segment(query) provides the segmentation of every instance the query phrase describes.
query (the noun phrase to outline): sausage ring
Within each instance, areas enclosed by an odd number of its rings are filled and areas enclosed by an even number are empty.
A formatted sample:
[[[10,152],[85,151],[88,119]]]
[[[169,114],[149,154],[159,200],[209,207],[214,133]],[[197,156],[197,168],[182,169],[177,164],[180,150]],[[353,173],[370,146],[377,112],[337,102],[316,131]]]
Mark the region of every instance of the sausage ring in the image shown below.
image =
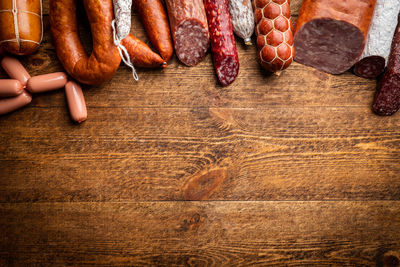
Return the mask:
[[[117,48],[113,42],[113,34],[111,25],[113,18],[113,9],[112,0],[83,0],[84,5],[91,29],[93,41],[93,47],[92,54],[88,57],[79,38],[76,11],[76,0],[50,0],[50,22],[52,35],[58,57],[61,62],[68,73],[79,82],[90,85],[97,85],[110,79],[117,70],[120,64],[121,58]]]

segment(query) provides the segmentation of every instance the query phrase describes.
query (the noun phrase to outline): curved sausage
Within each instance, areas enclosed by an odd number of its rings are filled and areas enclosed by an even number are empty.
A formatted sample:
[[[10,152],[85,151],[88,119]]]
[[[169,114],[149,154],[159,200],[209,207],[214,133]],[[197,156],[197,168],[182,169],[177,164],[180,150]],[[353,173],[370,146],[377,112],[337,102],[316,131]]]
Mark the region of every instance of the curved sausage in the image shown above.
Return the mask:
[[[204,0],[204,4],[206,12],[209,27],[213,59],[216,72],[219,81],[222,86],[227,86],[235,80],[239,71],[239,62],[231,21],[228,4],[228,0]]]
[[[353,70],[355,74],[361,77],[372,79],[376,78],[384,71],[389,55],[393,36],[396,26],[395,22],[400,11],[400,1],[377,0],[373,16],[367,37],[366,44],[360,59],[355,65]]]
[[[150,49],[146,44],[131,34],[130,34],[120,42],[127,50],[133,65],[139,67],[150,68],[157,67],[166,66],[166,62],[157,54]]]
[[[295,61],[332,74],[340,74],[348,70],[357,62],[363,51],[368,31],[373,14],[376,0],[349,0],[343,1],[321,0],[304,0],[301,7],[299,17],[297,21],[294,39],[294,45],[296,52]]]
[[[178,59],[187,66],[194,66],[203,60],[210,45],[209,40],[209,35],[206,15],[202,0],[165,0],[168,12],[172,35],[174,42],[174,46]]]
[[[65,86],[65,92],[69,109],[70,113],[72,119],[77,122],[80,123],[86,120],[87,118],[87,110],[84,97],[82,90],[82,88],[76,83],[72,81],[69,81]]]
[[[6,114],[10,112],[14,111],[24,106],[29,104],[32,100],[32,97],[28,92],[24,91],[19,95],[14,97],[0,99],[0,115]]]
[[[18,80],[14,79],[0,79],[0,97],[7,97],[16,96],[22,93],[24,88],[24,87]]]
[[[63,87],[64,87],[67,82],[67,75],[63,72],[55,72],[57,73],[53,73],[35,76],[29,79],[27,83],[27,90],[32,93],[40,93],[53,90],[59,89]]]
[[[168,20],[164,6],[161,0],[135,0],[133,4],[140,17],[145,28],[147,34],[152,44],[159,53],[166,63],[171,57],[173,53],[173,47]]]
[[[31,76],[29,74],[26,70],[18,60],[14,58],[5,56],[7,57],[2,58],[1,65],[2,67],[8,75],[10,77],[13,79],[17,79],[23,86],[26,86],[27,82]]]
[[[0,0],[0,43],[7,52],[17,55],[26,55],[31,54],[37,50],[42,40],[43,36],[42,9],[42,0],[32,0],[28,1],[24,0]]]
[[[50,0],[50,22],[53,39],[56,49],[57,55],[67,72],[74,78],[82,83],[90,85],[98,85],[110,79],[119,67],[121,60],[117,47],[113,44],[113,35],[111,23],[113,19],[113,8],[111,0],[85,0],[83,1],[90,25],[93,39],[93,49],[92,54],[88,57],[79,39],[76,12],[76,0]]]
[[[379,82],[374,102],[373,107],[374,112],[379,115],[391,115],[398,111],[400,107],[400,13],[398,16],[398,23],[394,35],[392,43],[387,67],[381,81]]]
[[[279,75],[280,71],[287,68],[292,63],[294,55],[293,40],[293,29],[290,10],[290,0],[253,0],[253,5],[256,24],[257,24],[256,28],[258,55],[258,60],[263,68],[278,75]]]

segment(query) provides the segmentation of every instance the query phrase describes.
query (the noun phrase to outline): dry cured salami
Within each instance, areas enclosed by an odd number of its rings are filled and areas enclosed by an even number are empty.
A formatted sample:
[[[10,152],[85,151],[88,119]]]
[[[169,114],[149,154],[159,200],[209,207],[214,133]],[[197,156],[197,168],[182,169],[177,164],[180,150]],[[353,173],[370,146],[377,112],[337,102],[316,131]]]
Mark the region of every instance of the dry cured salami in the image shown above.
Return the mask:
[[[234,33],[238,36],[243,39],[246,45],[251,45],[251,37],[254,31],[254,23],[255,25],[254,19],[253,8],[252,10],[251,0],[229,0],[229,10],[231,17],[232,24]]]
[[[228,7],[228,0],[204,0],[204,2],[210,33],[211,45],[214,65],[219,82],[222,86],[226,86],[232,83],[238,75],[239,69],[239,63],[237,51]]]
[[[209,35],[207,21],[203,3],[202,0],[166,0],[165,2],[167,7],[172,35],[174,41],[174,45],[177,57],[183,63],[188,66],[193,66],[200,62],[204,58],[209,46]]]
[[[391,115],[398,111],[400,107],[400,13],[398,22],[393,39],[389,58],[387,67],[381,81],[379,82],[377,91],[374,102],[373,107],[374,112],[379,115]]]

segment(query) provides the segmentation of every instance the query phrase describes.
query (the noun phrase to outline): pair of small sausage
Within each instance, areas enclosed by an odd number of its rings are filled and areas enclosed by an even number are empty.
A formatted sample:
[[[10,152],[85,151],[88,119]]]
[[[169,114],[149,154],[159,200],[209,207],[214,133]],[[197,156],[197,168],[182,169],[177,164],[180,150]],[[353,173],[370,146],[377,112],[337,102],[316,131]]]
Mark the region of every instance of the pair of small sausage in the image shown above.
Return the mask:
[[[8,79],[0,80],[0,97],[7,97],[0,100],[0,115],[6,114],[29,104],[32,100],[32,96],[24,89],[30,76],[25,69],[18,60],[9,57],[5,57],[1,62],[1,65],[6,72],[12,79]]]
[[[61,88],[65,85],[67,81],[67,77],[65,73],[59,72],[31,77],[27,71],[17,59],[9,57],[5,57],[1,62],[2,67],[11,78],[15,79],[14,82],[13,83],[1,81],[0,84],[9,85],[9,86],[13,85],[16,89],[19,85],[15,81],[18,81],[22,87],[22,89],[25,89],[31,93],[39,93],[57,89]],[[15,92],[18,92],[17,88]]]

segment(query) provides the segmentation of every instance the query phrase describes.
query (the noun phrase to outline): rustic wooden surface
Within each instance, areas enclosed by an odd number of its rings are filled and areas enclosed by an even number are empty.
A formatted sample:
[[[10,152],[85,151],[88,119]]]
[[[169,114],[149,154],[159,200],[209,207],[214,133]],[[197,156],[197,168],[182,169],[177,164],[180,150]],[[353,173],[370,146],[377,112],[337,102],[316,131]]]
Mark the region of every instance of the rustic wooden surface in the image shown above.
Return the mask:
[[[240,73],[235,83],[224,89],[217,84],[210,55],[196,67],[188,68],[173,60],[165,70],[139,70],[140,82],[133,82],[128,68],[122,66],[110,82],[95,88],[84,88],[89,116],[84,124],[76,125],[69,119],[63,91],[35,95],[32,105],[0,118],[0,266],[69,265],[160,265],[215,266],[260,265],[293,265],[386,266],[399,264],[400,239],[400,113],[390,117],[378,117],[370,111],[376,83],[347,73],[336,77],[295,63],[278,78],[262,71],[255,60],[255,47],[244,47],[237,38],[240,62]],[[49,33],[48,16],[45,17],[46,36],[39,52],[21,60],[32,75],[64,70],[56,58]],[[138,18],[133,15],[133,32],[143,40],[148,40]],[[295,22],[302,0],[292,0],[292,13]],[[82,40],[90,48],[88,32],[82,29]],[[46,15],[48,1],[44,1]]]

